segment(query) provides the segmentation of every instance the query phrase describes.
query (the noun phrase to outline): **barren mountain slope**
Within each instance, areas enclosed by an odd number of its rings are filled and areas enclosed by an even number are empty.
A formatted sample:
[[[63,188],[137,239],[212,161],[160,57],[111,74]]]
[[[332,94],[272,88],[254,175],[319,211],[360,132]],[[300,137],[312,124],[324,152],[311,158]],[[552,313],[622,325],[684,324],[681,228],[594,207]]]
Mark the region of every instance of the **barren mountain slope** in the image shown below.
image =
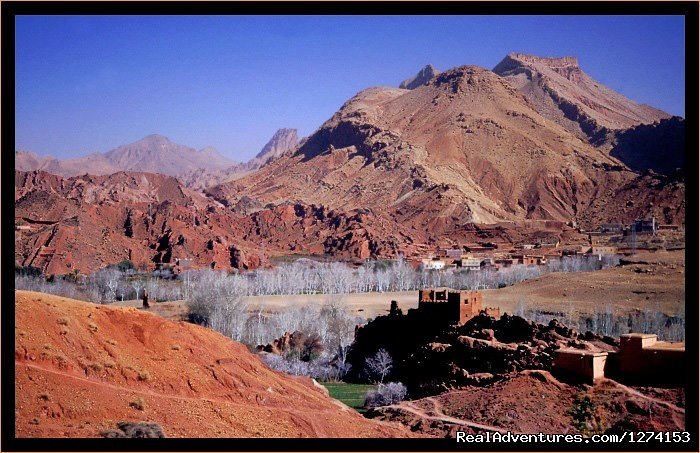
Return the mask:
[[[70,177],[85,174],[101,175],[115,173],[120,169],[107,159],[103,154],[95,153],[79,158],[59,160],[50,156],[39,156],[31,152],[20,151],[15,153],[15,169],[22,171],[30,171],[39,170],[66,177]]]
[[[582,71],[575,57],[546,58],[516,53],[510,53],[492,70],[505,78],[523,93],[543,116],[558,123],[571,132],[595,144],[603,143],[609,131],[624,129],[644,123],[652,123],[671,116],[667,113],[647,105],[637,103],[599,83]]]
[[[418,432],[454,439],[458,430],[470,433],[498,432],[527,433],[566,433],[571,434],[589,430],[593,421],[581,422],[579,409],[587,397],[598,421],[597,429],[611,433],[646,431],[666,431],[683,430],[685,426],[684,393],[682,389],[647,388],[647,394],[608,379],[584,388],[560,382],[548,372],[528,370],[514,375],[510,378],[485,387],[474,386],[448,391],[439,395],[379,408],[369,413],[374,419],[399,421]]]
[[[15,295],[15,369],[16,412],[15,433],[18,437],[96,437],[123,421],[157,422],[168,437],[405,437],[412,433],[396,424],[384,424],[370,421],[328,396],[308,378],[293,377],[271,370],[243,346],[209,329],[183,322],[175,323],[133,308],[111,308],[38,293],[17,291]]]
[[[244,195],[264,203],[292,200],[344,209],[367,208],[391,214],[398,220],[438,231],[450,224],[470,222],[492,223],[501,220],[541,219],[570,220],[601,188],[614,186],[634,176],[617,162],[535,112],[527,100],[506,81],[492,72],[478,67],[465,66],[443,72],[426,84],[410,91],[388,88],[374,88],[363,91],[349,101],[291,156],[285,156],[247,177],[208,191],[217,199],[233,204]]]
[[[279,157],[297,146],[299,142],[299,138],[296,129],[291,129],[283,128],[276,131],[274,135],[254,158],[258,168],[268,162]]]
[[[633,170],[642,173],[648,169],[664,175],[673,175],[677,170],[685,168],[685,119],[678,117],[672,117],[653,124],[640,125],[616,132],[612,138],[610,155],[620,160]]]

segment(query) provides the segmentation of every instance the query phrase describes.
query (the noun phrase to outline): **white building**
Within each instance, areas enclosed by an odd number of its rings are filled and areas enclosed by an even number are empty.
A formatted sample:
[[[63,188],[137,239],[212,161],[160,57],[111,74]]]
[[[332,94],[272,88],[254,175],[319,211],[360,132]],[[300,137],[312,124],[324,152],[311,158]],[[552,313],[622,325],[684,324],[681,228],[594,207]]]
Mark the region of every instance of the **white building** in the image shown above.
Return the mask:
[[[441,270],[445,268],[447,263],[443,260],[435,259],[423,259],[422,261],[422,265],[423,269],[434,270]]]

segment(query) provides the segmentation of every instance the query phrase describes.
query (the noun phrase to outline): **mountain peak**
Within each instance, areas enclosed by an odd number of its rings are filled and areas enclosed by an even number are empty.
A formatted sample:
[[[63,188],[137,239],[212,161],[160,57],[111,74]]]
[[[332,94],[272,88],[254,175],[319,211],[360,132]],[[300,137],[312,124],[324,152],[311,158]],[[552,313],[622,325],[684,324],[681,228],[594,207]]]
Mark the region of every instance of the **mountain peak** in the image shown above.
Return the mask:
[[[298,134],[296,129],[286,128],[282,128],[277,130],[273,136],[264,146],[260,152],[256,155],[256,159],[262,159],[265,161],[272,159],[295,147],[299,142]]]
[[[579,66],[577,58],[573,56],[555,57],[541,57],[533,55],[514,52],[509,54],[505,57],[525,63],[536,64],[543,64],[553,69],[558,68],[570,68],[574,67],[579,68]]]
[[[172,143],[170,139],[168,137],[158,134],[151,134],[134,143],[144,142],[145,143],[166,143],[164,144]]]
[[[404,80],[399,86],[399,88],[411,90],[420,86],[424,84],[440,73],[440,71],[434,68],[431,64],[426,64],[414,77]]]

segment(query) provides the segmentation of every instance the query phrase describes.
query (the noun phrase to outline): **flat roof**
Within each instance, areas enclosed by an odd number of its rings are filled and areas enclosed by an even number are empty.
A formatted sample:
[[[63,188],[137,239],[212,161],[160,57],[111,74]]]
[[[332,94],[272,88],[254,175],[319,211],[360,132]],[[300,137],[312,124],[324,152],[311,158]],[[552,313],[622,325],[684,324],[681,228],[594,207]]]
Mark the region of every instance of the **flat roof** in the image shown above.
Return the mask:
[[[624,334],[620,335],[620,338],[645,338],[643,339],[651,338],[655,338],[658,336],[654,334],[634,333],[627,333],[629,334]]]
[[[653,345],[643,349],[646,350],[680,350],[685,351],[685,344],[681,342],[669,342],[661,341],[663,342],[658,342]]]
[[[607,356],[609,352],[599,351],[591,351],[572,348],[564,348],[566,349],[561,349],[554,351],[560,354],[570,355],[574,355],[589,356],[596,357]]]

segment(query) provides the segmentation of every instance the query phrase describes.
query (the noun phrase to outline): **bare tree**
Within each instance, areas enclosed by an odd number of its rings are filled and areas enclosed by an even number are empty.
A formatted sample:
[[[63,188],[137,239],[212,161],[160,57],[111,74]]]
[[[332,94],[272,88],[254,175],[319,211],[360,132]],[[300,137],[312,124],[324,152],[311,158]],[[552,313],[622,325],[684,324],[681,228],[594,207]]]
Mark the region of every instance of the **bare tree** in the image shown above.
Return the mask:
[[[368,375],[372,378],[378,379],[379,383],[383,383],[384,379],[390,371],[393,365],[393,361],[389,353],[381,347],[375,355],[366,359],[365,364],[365,369]]]

